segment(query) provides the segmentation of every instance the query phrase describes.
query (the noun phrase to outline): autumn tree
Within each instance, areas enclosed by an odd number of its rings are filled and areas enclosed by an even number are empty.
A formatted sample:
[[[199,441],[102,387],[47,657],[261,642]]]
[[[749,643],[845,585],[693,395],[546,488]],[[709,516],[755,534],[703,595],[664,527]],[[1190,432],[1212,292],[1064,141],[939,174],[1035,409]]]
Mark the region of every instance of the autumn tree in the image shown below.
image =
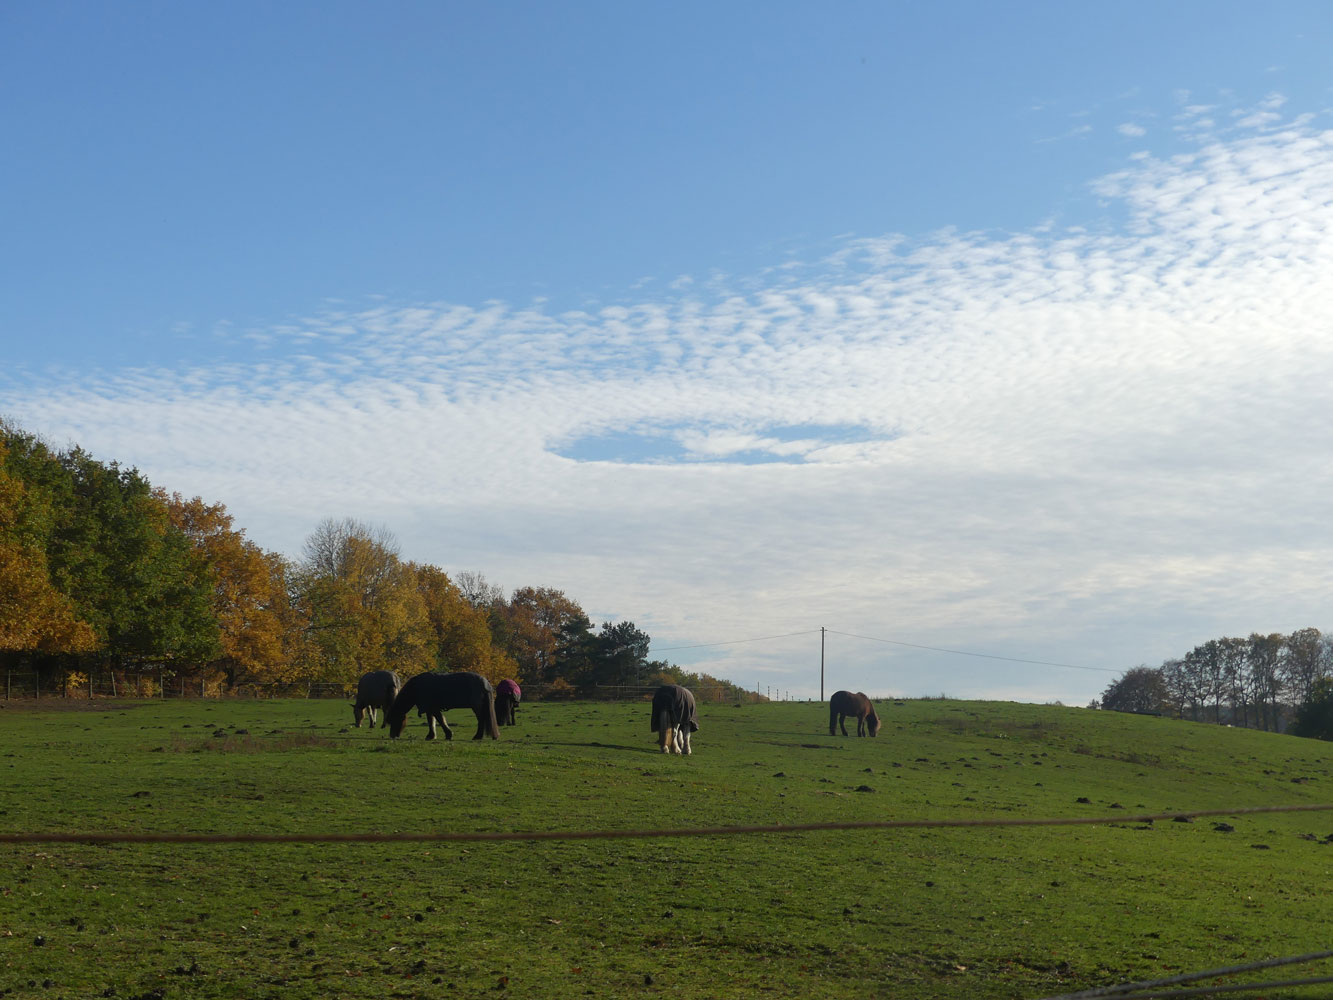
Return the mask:
[[[97,633],[100,648],[113,665],[140,664],[193,664],[213,657],[217,646],[217,627],[209,606],[207,569],[183,534],[171,522],[165,506],[138,470],[100,462],[79,448],[57,455],[63,477],[48,480],[52,489],[52,526],[48,555],[53,584],[72,600],[79,618],[89,623]]]
[[[7,424],[0,424],[0,654],[77,654],[92,651],[98,642],[93,628],[78,618],[72,601],[52,584],[47,556],[52,518],[49,497],[9,471],[10,437],[21,437],[21,432]]]
[[[362,673],[379,669],[396,669],[410,676],[436,665],[434,638],[428,614],[413,573],[398,558],[398,545],[390,532],[350,519],[322,521],[307,539],[300,567],[293,575],[293,592],[296,603],[308,619],[308,658],[305,663],[306,677],[352,685]]]
[[[291,679],[302,624],[292,607],[287,590],[287,563],[279,554],[266,552],[233,526],[233,519],[222,504],[206,504],[199,496],[186,501],[178,494],[159,493],[175,526],[184,534],[209,570],[210,604],[219,629],[219,652],[212,666],[221,672],[226,684],[282,682]]]
[[[407,568],[413,576],[430,624],[434,642],[435,665],[440,669],[449,671],[470,670],[481,674],[493,682],[517,675],[518,669],[514,660],[493,643],[486,606],[476,606],[444,571],[435,566],[409,563]]]
[[[584,652],[584,639],[591,628],[591,622],[578,604],[558,589],[525,587],[515,590],[503,613],[506,630],[506,650],[517,663],[521,680],[535,683],[548,682],[564,676],[566,665],[577,670]]]

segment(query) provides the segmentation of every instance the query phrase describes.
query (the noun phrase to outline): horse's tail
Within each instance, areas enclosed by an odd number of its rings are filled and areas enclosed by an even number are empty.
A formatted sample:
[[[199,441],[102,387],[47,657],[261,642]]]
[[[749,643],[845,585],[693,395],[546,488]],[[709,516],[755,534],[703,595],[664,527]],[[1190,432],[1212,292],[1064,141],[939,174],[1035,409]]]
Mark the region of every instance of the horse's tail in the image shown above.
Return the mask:
[[[400,734],[405,724],[407,714],[416,702],[415,691],[409,689],[409,685],[405,684],[399,690],[385,710],[382,726],[389,730],[392,738]]]
[[[487,691],[488,730],[491,739],[499,739],[499,730],[497,718],[495,710],[495,694],[493,689]]]

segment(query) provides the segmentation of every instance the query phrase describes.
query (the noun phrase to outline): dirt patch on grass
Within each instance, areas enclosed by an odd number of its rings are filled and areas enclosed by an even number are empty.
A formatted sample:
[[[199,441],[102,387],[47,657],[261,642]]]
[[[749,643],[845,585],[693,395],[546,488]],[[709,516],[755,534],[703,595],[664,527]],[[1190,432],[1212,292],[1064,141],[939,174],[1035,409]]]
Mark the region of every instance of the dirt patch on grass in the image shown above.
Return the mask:
[[[177,753],[218,752],[225,753],[245,753],[249,754],[312,748],[327,749],[336,746],[335,742],[327,737],[311,734],[281,733],[257,738],[249,734],[202,738],[188,738],[174,734],[164,750]]]

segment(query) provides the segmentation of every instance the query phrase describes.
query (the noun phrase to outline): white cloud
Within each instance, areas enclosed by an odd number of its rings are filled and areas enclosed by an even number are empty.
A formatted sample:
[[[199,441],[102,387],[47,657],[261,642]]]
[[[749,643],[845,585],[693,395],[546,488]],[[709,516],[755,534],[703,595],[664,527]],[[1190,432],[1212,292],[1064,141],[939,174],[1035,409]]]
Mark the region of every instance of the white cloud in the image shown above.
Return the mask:
[[[204,371],[142,370],[8,387],[6,406],[26,426],[142,468],[158,485],[223,501],[258,542],[293,554],[319,518],[349,514],[390,526],[409,557],[483,571],[500,583],[562,586],[596,618],[632,617],[664,646],[836,626],[847,632],[1112,669],[1159,660],[1215,635],[1322,623],[1333,567],[1325,526],[1333,433],[1326,388],[1333,380],[1333,131],[1275,122],[1273,102],[1185,156],[1139,158],[1093,188],[1130,212],[1127,232],[1036,232],[1003,238],[963,233],[850,241],[823,266],[771,272],[767,286],[743,290],[720,275],[698,284],[682,276],[656,299],[559,314],[505,304],[332,307],[287,328],[236,335],[231,364]],[[842,639],[837,641],[836,684],[873,691],[1088,700],[1112,675],[1007,664]],[[773,675],[810,694],[818,647],[803,639],[699,651],[701,667],[750,683]],[[556,454],[559,443],[620,429],[676,437],[687,460],[644,465],[573,461]],[[840,440],[819,428],[861,428],[861,438]],[[784,460],[748,466],[748,452]]]
[[[1140,137],[1146,135],[1146,130],[1144,127],[1134,123],[1123,123],[1117,127],[1117,131],[1122,135],[1129,137]]]

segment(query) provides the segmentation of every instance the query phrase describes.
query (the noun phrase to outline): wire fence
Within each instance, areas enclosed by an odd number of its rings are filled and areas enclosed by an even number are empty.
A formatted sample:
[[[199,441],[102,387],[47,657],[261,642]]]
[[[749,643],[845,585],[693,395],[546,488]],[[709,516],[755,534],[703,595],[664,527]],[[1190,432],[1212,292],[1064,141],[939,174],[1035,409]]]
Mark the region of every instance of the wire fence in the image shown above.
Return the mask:
[[[463,831],[324,833],[239,833],[221,834],[170,832],[32,832],[0,833],[0,845],[76,844],[92,846],[114,844],[230,844],[409,843],[609,840],[769,835],[866,830],[1031,827],[1149,823],[1161,820],[1189,820],[1211,816],[1333,811],[1333,802],[1201,810],[1121,816],[1024,818],[1006,817],[868,821],[637,830]],[[1333,957],[1333,950],[1183,974],[1165,979],[1119,984],[1042,998],[1046,1000],[1150,1000],[1284,989],[1333,984],[1333,976],[1246,983],[1214,983],[1200,987],[1180,989],[1179,985],[1257,970],[1317,961]]]
[[[230,684],[216,677],[186,674],[163,669],[144,668],[51,674],[30,670],[5,670],[3,678],[4,700],[91,700],[112,698],[141,699],[254,699],[295,698],[310,699],[349,698],[356,685],[329,681],[245,682]],[[578,688],[562,683],[548,684],[528,683],[523,686],[524,700],[649,701],[659,685],[600,685]],[[753,704],[783,698],[784,692],[771,692],[767,695],[722,684],[700,684],[691,689],[700,703],[732,703]]]
[[[407,843],[607,840],[789,834],[832,831],[1075,826],[1184,821],[1207,817],[1333,811],[1333,803],[1307,803],[1094,817],[990,817],[855,821],[678,828],[605,830],[362,832],[344,833],[210,833],[109,831],[105,832],[28,832],[0,833],[0,844],[73,843],[93,844],[136,843],[220,844],[225,843]]]

